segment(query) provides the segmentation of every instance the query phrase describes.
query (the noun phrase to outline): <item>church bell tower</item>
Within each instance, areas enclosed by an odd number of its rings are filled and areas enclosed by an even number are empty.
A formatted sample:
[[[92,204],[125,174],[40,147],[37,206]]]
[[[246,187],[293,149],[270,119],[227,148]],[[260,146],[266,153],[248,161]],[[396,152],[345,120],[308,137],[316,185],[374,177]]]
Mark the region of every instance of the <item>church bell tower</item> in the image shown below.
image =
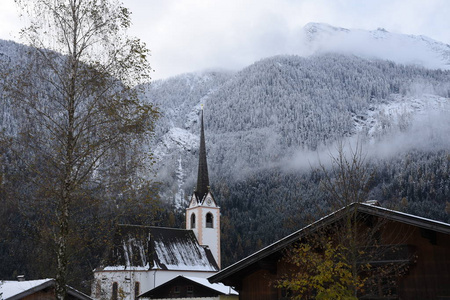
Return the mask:
[[[192,195],[190,201],[188,208],[186,210],[186,229],[192,230],[197,238],[200,245],[208,246],[219,267],[221,266],[220,247],[220,209],[215,200],[210,190],[207,164],[203,117],[203,104],[202,106],[200,120],[201,126],[198,172],[198,176],[196,189]]]

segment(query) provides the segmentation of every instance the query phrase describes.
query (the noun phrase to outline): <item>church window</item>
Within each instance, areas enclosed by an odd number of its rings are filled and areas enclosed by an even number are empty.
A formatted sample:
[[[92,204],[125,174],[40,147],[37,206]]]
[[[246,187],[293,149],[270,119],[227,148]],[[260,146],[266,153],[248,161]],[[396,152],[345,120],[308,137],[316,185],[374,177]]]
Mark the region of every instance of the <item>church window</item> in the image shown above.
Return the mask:
[[[206,218],[206,228],[213,228],[213,217],[212,213],[207,213]]]
[[[101,282],[102,281],[98,280],[96,282],[96,294],[97,298],[100,298],[102,295],[102,291]]]
[[[191,217],[191,227],[192,229],[196,227],[196,218],[195,214],[192,214]]]
[[[138,300],[138,297],[140,293],[140,282],[135,282],[135,291],[134,289],[135,295],[135,300]]]
[[[116,282],[114,282],[112,288],[112,300],[118,300],[118,283]]]

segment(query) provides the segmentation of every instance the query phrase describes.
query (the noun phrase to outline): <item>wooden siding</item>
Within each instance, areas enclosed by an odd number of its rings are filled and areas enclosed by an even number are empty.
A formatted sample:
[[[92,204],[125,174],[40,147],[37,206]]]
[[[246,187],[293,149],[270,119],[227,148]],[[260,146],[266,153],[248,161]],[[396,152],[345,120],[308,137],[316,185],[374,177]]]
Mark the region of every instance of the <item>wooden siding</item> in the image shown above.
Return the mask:
[[[54,287],[49,287],[31,294],[20,299],[25,300],[56,300],[55,291]],[[72,295],[68,294],[66,297],[67,300],[77,300],[80,299]]]
[[[46,288],[46,289],[39,291],[36,292],[21,299],[26,300],[55,300],[56,298],[55,294],[54,293],[54,289],[52,288]]]
[[[399,299],[417,300],[446,299],[450,296],[450,235],[437,232],[427,229],[422,229],[415,226],[393,221],[389,221],[382,227],[381,240],[383,244],[397,246],[402,249],[402,259],[409,261],[409,268],[405,275],[399,279],[397,293]],[[240,295],[239,300],[275,300],[282,299],[281,291],[275,288],[274,284],[277,278],[277,274],[281,275],[285,269],[281,262],[278,262],[276,266],[271,271],[267,266],[243,276],[240,281],[241,285],[239,291]]]
[[[401,299],[421,300],[432,299],[438,299],[442,297],[450,297],[450,236],[445,234],[422,229],[408,225],[399,223],[390,225],[396,227],[395,231],[400,233],[397,238],[400,240],[406,240],[406,244],[413,245],[416,251],[414,259],[415,261],[410,267],[407,274],[399,280],[398,293]],[[392,227],[385,231],[385,236],[391,231]]]
[[[259,270],[242,279],[242,288],[239,292],[239,299],[252,300],[274,300],[278,299],[278,290],[274,286],[274,282],[276,279],[275,275],[266,270]]]

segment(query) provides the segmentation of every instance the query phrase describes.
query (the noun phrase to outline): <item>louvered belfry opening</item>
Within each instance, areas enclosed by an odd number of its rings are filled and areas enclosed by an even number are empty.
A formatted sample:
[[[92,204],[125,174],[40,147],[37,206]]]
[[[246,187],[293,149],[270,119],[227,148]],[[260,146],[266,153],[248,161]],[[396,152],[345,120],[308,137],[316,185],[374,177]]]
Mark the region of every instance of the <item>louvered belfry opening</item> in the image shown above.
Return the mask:
[[[196,191],[197,196],[199,201],[203,201],[204,196],[208,193],[209,185],[209,180],[207,164],[206,150],[204,130],[203,113],[203,107],[201,113],[201,122],[200,143],[199,160],[198,171],[198,175]]]

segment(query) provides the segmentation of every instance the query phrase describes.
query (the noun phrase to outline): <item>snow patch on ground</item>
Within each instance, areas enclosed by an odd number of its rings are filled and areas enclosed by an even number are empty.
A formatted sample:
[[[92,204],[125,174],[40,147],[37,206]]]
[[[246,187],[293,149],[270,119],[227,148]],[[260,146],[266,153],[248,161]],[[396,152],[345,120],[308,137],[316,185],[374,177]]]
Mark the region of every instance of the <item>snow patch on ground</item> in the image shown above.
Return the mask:
[[[185,170],[187,158],[185,156],[189,153],[198,151],[199,145],[199,136],[191,133],[188,130],[177,127],[172,127],[167,133],[162,136],[154,151],[154,154],[160,169],[160,175],[165,174],[164,171],[168,167],[175,171],[174,174],[170,174],[169,176],[174,179],[174,187],[177,191],[173,190],[173,194],[169,196],[165,195],[160,195],[167,199],[172,199],[175,208],[180,210],[185,209],[186,204],[185,201],[185,195],[186,193],[183,187],[185,186],[187,175]],[[189,172],[193,172],[195,170],[189,170]]]
[[[165,134],[163,136],[160,141],[157,145],[154,151],[155,158],[159,160],[163,159],[165,155],[172,152],[175,149],[182,150],[181,154],[185,151],[191,151],[199,147],[199,137],[191,133],[187,130],[177,127],[173,127]]]
[[[178,162],[178,167],[176,171],[176,174],[178,187],[177,191],[175,195],[175,207],[178,211],[179,210],[185,209],[184,201],[185,193],[183,186],[185,182],[185,174],[182,165],[181,161],[181,157],[180,155]]]
[[[366,132],[371,138],[385,133],[392,128],[396,128],[403,131],[410,127],[411,124],[419,118],[427,115],[431,112],[450,112],[450,99],[436,95],[426,94],[419,97],[409,96],[405,96],[397,94],[393,94],[386,103],[370,107],[365,113],[353,115],[356,133]]]

